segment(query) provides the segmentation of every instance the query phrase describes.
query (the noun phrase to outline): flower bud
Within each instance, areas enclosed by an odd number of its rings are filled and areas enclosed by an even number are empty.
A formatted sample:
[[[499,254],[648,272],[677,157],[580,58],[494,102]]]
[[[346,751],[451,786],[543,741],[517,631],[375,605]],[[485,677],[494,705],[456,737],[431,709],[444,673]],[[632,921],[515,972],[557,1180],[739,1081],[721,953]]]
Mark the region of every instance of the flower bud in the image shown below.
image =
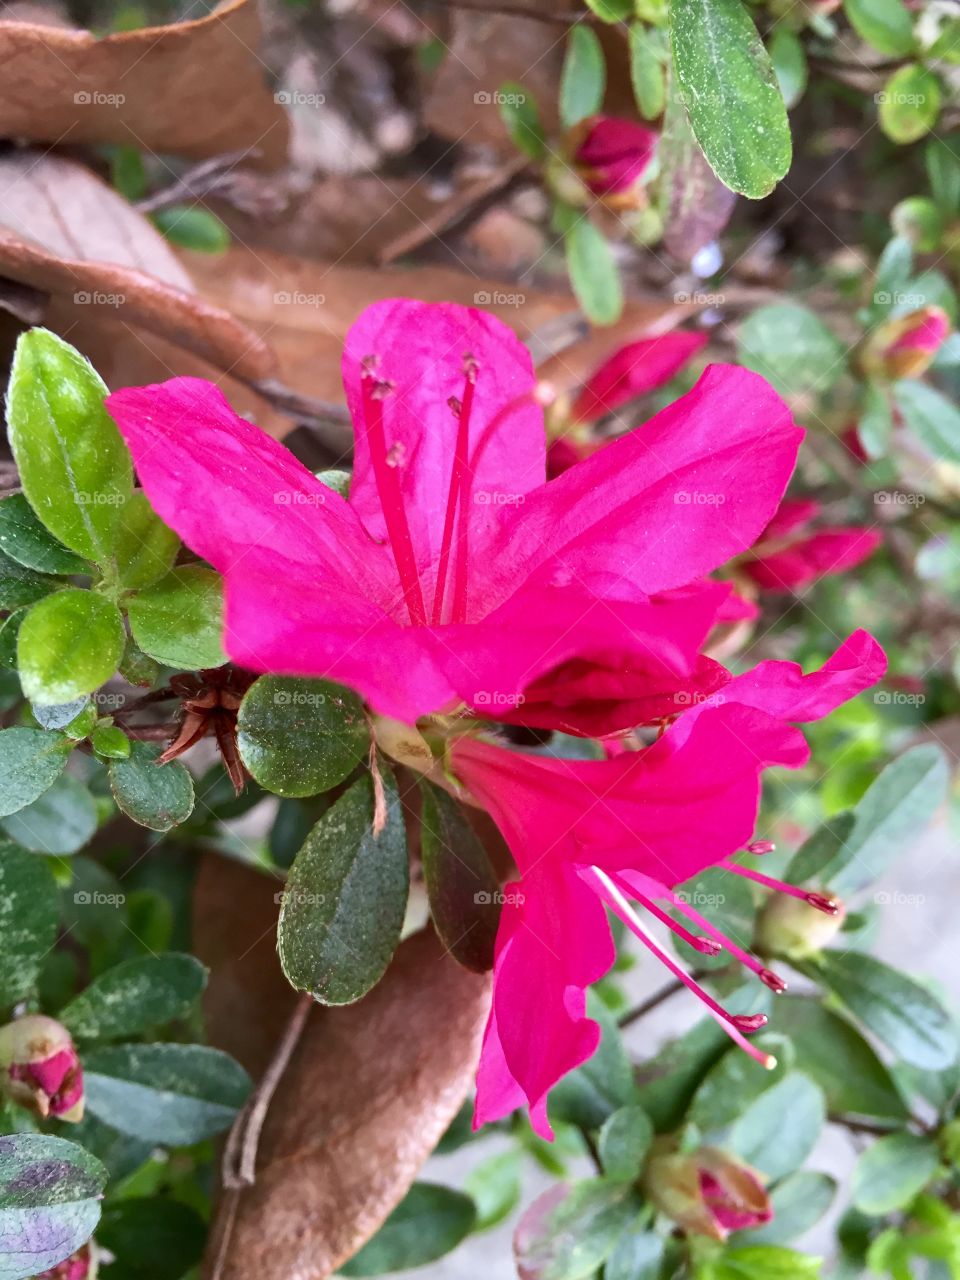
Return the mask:
[[[846,912],[844,905],[832,896],[809,895],[821,902],[830,902],[837,909],[829,911],[801,898],[777,894],[770,897],[759,916],[757,927],[756,946],[761,953],[800,960],[817,953],[833,940],[842,927]]]
[[[88,1241],[85,1245],[55,1266],[39,1274],[33,1280],[95,1280],[98,1268],[95,1248],[92,1241]]]
[[[773,1210],[761,1177],[756,1171],[717,1148],[704,1147],[692,1153],[669,1152],[653,1156],[648,1163],[644,1178],[644,1189],[655,1206],[687,1233],[704,1235],[721,1242],[733,1231],[762,1225],[773,1218]]]
[[[659,137],[655,131],[633,121],[597,115],[580,126],[573,150],[573,160],[579,176],[590,191],[599,198],[614,197],[612,203],[624,206],[643,204],[634,189],[654,158]]]
[[[79,1122],[83,1115],[83,1085],[81,1065],[69,1033],[57,1020],[40,1015],[28,1015],[20,1018],[0,1029],[0,1089],[15,1103],[33,1111],[42,1117],[52,1116],[64,1121]]]
[[[905,316],[886,321],[869,337],[862,350],[860,360],[864,372],[869,376],[890,381],[921,376],[929,366],[949,334],[951,327],[949,318],[942,308],[935,306],[926,306]]]

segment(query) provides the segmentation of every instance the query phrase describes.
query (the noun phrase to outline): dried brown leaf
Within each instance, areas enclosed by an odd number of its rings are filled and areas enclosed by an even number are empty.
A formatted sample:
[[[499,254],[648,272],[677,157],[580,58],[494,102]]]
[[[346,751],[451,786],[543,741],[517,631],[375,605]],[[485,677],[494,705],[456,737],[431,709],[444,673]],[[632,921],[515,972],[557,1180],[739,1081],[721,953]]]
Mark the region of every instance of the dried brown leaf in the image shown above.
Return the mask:
[[[274,1098],[261,1135],[255,1186],[221,1193],[207,1263],[207,1274],[225,1280],[324,1280],[368,1239],[404,1194],[462,1102],[472,1082],[489,1001],[489,979],[467,972],[445,955],[432,932],[420,932],[404,942],[379,986],[357,1004],[336,1009],[313,1008]],[[197,955],[212,968],[205,1009],[211,1042],[237,1056],[255,1075],[263,1072],[297,999],[281,975],[274,947],[277,884],[247,867],[210,855],[201,866],[194,904]]]
[[[200,159],[239,149],[255,148],[263,164],[281,164],[286,154],[288,130],[286,114],[266,85],[257,52],[261,32],[254,0],[229,0],[204,18],[97,38],[90,32],[19,21],[0,22],[0,136],[52,143],[125,143],[145,150]]]

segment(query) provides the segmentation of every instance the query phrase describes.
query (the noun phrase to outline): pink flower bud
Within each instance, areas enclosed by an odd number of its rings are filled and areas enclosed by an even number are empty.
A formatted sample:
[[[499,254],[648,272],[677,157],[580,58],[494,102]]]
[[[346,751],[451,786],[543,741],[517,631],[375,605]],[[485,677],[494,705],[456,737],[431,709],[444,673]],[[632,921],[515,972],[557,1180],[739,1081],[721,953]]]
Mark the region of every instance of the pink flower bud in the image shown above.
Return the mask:
[[[756,944],[758,950],[764,954],[800,960],[817,953],[833,940],[842,927],[846,912],[843,904],[831,895],[811,895],[806,899],[777,894],[770,897],[758,917]],[[833,910],[827,910],[824,904],[830,904]]]
[[[93,1244],[90,1240],[85,1245],[55,1266],[39,1274],[34,1280],[95,1280],[97,1272],[97,1261]]]
[[[626,197],[654,159],[658,138],[656,131],[633,121],[613,117],[595,116],[581,127],[580,140],[574,151],[574,162],[581,178],[590,191],[598,197]]]
[[[868,339],[861,352],[861,362],[864,372],[869,376],[892,380],[920,377],[926,370],[951,331],[950,319],[940,307],[927,306],[902,317],[886,321]]]
[[[772,1220],[773,1210],[761,1177],[756,1171],[717,1148],[704,1147],[689,1154],[670,1152],[653,1156],[648,1164],[644,1179],[645,1188],[652,1202],[686,1233],[705,1235],[722,1242],[730,1232],[761,1225]]]
[[[14,1103],[27,1108],[43,1117],[52,1116],[68,1122],[79,1122],[83,1115],[83,1083],[81,1066],[69,1032],[54,1019],[40,1015],[30,1015],[18,1019],[0,1029],[0,1087]]]

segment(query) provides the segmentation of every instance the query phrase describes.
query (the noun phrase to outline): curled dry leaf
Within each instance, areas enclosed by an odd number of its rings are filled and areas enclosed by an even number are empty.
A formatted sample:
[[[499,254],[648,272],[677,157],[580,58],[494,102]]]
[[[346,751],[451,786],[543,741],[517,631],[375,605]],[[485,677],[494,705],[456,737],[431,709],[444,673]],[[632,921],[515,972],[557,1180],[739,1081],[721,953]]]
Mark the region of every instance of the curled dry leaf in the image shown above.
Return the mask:
[[[0,210],[0,276],[50,295],[47,321],[83,348],[82,332],[92,320],[107,322],[113,331],[140,329],[194,353],[215,368],[249,380],[270,376],[275,363],[267,344],[226,311],[203,299],[167,242],[146,218],[86,167],[65,158],[33,152],[16,152],[0,158],[0,186],[5,194]],[[178,367],[157,371],[158,378],[198,370]],[[80,341],[73,330],[80,326]]]
[[[464,971],[444,953],[432,932],[421,932],[403,942],[384,978],[360,1003],[335,1009],[313,1008],[271,1103],[261,1135],[255,1185],[221,1193],[207,1261],[207,1275],[222,1280],[323,1280],[369,1238],[404,1194],[462,1102],[472,1082],[489,1001],[489,979]],[[200,868],[194,904],[195,944],[198,956],[212,969],[205,1004],[210,1041],[234,1055],[257,1076],[263,1074],[298,998],[283,979],[275,953],[276,882],[244,866],[210,854]]]
[[[203,158],[238,149],[256,149],[256,161],[274,167],[285,158],[288,132],[287,116],[264,81],[262,64],[256,54],[261,34],[254,0],[230,0],[203,18],[96,38],[92,33],[19,21],[0,22],[0,63],[5,71],[0,89],[0,136],[55,143],[126,143],[150,151]]]

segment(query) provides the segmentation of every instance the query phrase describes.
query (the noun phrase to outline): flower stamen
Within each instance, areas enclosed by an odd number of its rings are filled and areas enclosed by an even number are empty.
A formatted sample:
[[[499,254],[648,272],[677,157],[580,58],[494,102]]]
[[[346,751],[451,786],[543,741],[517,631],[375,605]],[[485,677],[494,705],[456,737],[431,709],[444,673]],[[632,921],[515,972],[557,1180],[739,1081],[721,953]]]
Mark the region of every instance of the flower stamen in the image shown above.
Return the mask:
[[[464,392],[462,398],[450,397],[447,404],[458,420],[458,424],[437,574],[432,616],[434,626],[441,622],[444,594],[455,528],[457,533],[454,575],[453,621],[464,621],[466,614],[466,584],[467,538],[469,515],[467,506],[469,454],[469,432],[478,366],[471,354],[464,357]],[[460,518],[457,525],[458,510]]]

